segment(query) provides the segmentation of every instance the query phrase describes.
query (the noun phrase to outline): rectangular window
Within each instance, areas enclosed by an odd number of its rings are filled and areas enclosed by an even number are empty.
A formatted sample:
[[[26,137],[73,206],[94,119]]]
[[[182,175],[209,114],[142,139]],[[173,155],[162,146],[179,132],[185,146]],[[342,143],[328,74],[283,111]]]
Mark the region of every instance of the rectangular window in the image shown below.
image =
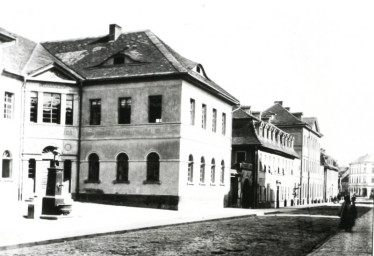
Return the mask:
[[[224,113],[222,113],[222,134],[225,135],[226,133],[226,114]]]
[[[206,129],[206,121],[207,109],[205,104],[202,104],[202,128],[205,129]]]
[[[53,123],[60,124],[60,118],[61,102],[61,98],[60,94],[48,93],[44,93],[43,96],[43,122],[46,123]]]
[[[101,123],[101,99],[94,99],[90,100],[90,125],[100,125]]]
[[[13,108],[14,94],[7,92],[5,92],[4,99],[4,118],[8,119],[12,119],[13,115]]]
[[[162,96],[160,95],[156,95],[158,96],[149,96],[149,123],[158,123],[162,122]]]
[[[191,125],[195,125],[195,101],[194,99],[190,99],[190,123]]]
[[[217,119],[217,110],[215,109],[213,109],[212,116],[212,131],[215,132],[216,132],[216,127],[217,121],[216,123]]]
[[[132,101],[131,97],[127,97],[125,98],[119,98],[119,102],[118,119],[118,123],[121,124],[130,124],[131,122],[131,105]]]
[[[37,92],[31,92],[30,95],[30,122],[35,122],[36,124],[37,120],[38,104],[38,96]]]
[[[65,118],[65,124],[68,125],[73,125],[73,108],[74,96],[72,95],[66,95],[66,101]]]

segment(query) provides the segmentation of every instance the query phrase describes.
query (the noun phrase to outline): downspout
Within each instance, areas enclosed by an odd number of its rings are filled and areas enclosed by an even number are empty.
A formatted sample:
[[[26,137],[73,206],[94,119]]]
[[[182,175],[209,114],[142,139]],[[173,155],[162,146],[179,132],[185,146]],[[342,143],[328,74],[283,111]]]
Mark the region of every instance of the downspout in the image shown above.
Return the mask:
[[[24,174],[23,165],[23,160],[24,140],[25,120],[25,111],[26,105],[25,103],[26,99],[25,95],[26,89],[26,84],[27,80],[25,76],[23,76],[23,80],[21,90],[21,114],[20,123],[21,121],[20,130],[20,138],[19,157],[21,165],[18,169],[20,172],[18,176],[18,183],[19,181],[18,188],[18,201],[22,201],[23,199],[23,193],[22,195],[23,189],[23,172]]]
[[[80,199],[80,178],[81,154],[81,141],[82,113],[82,104],[83,96],[82,98],[83,90],[82,88],[83,84],[81,80],[79,82],[79,109],[78,136],[78,143],[77,162],[77,166],[76,185],[76,194],[75,199],[78,200]]]

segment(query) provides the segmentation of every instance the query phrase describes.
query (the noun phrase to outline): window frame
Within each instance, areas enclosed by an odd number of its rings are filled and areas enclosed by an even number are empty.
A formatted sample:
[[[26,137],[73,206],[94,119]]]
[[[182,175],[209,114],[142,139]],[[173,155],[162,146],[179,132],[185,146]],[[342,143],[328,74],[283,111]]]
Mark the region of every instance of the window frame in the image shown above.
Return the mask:
[[[129,158],[127,154],[122,152],[123,153],[118,154],[116,158],[116,178],[115,183],[129,183],[129,177],[128,179],[129,169]],[[123,177],[121,179],[120,176],[121,173]],[[121,171],[121,167],[122,165],[123,169]],[[123,157],[123,159],[120,159],[120,157]]]
[[[203,157],[201,157],[200,166],[200,185],[205,185],[205,158]]]
[[[132,105],[132,97],[122,97],[118,98],[118,124],[131,124]],[[123,106],[122,101],[126,102],[125,103]]]
[[[195,115],[196,103],[194,99],[190,98],[190,125],[195,125]]]
[[[61,94],[57,93],[44,92],[43,95],[43,111],[42,122],[46,124],[60,124],[61,122]],[[48,103],[45,101],[49,99]],[[58,102],[56,105],[56,100],[58,100]],[[51,106],[45,106],[49,104]],[[55,115],[56,117],[53,116]]]
[[[4,180],[11,180],[13,177],[13,161],[11,152],[9,150],[5,150],[2,155],[1,168],[1,174],[0,178]],[[7,164],[7,173],[5,173],[4,167],[6,162]],[[7,176],[3,175],[6,174],[7,174]]]
[[[14,115],[14,93],[6,91],[4,93],[4,109],[3,118],[6,119],[13,119]]]
[[[202,104],[202,122],[201,126],[203,129],[207,129],[207,106],[206,104]]]
[[[212,132],[216,133],[217,131],[217,111],[214,107],[212,110]]]
[[[226,113],[223,112],[222,115],[222,126],[221,131],[222,135],[226,135],[226,124],[227,126],[226,121]]]
[[[148,154],[146,160],[146,179],[144,183],[145,184],[161,184],[160,181],[160,158],[159,154],[155,152],[152,152]]]
[[[99,98],[95,99],[90,99],[90,125],[101,125],[101,99]],[[94,102],[95,104],[95,105],[93,104]]]
[[[66,96],[65,113],[65,125],[73,125],[74,121],[74,94],[67,94]],[[71,102],[71,110],[69,113],[68,108],[68,102]],[[71,100],[70,98],[71,96]]]
[[[192,184],[193,182],[193,171],[194,167],[193,169],[194,161],[193,156],[194,155],[190,154],[188,160],[188,168],[187,179],[188,183]]]
[[[39,102],[38,96],[38,92],[34,91],[30,92],[30,116],[29,121],[35,123],[39,122],[38,121],[38,100]]]
[[[213,158],[211,162],[211,181],[210,179],[211,185],[215,185],[216,183],[216,172],[215,174],[216,170],[215,159]]]
[[[162,95],[152,95],[148,96],[148,122],[151,123],[162,123],[162,113],[163,99]],[[156,101],[160,100],[159,101],[159,102]]]
[[[100,180],[100,159],[97,153],[91,153],[88,157],[88,177],[85,183],[101,183]],[[92,158],[96,157],[95,158],[95,159]]]

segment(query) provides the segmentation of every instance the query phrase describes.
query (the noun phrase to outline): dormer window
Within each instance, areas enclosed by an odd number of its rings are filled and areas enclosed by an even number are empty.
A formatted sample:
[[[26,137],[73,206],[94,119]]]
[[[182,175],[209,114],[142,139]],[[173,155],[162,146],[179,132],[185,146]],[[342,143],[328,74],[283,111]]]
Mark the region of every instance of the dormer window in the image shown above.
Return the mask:
[[[117,54],[119,55],[115,55],[113,58],[113,64],[116,65],[125,64],[125,56],[122,54]]]

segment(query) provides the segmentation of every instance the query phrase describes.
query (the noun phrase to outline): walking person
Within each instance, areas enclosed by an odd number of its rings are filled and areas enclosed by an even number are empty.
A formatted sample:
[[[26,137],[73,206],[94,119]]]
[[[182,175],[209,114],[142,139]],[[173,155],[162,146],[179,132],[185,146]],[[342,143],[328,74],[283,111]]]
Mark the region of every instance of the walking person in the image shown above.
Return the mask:
[[[350,207],[349,205],[348,212],[348,217],[349,221],[348,230],[350,232],[352,231],[352,227],[355,225],[355,221],[357,217],[357,209],[355,205],[356,197],[352,197]]]
[[[346,230],[344,231],[349,231],[350,225],[350,218],[349,211],[350,203],[350,199],[349,195],[345,195],[344,197],[344,201],[339,211],[339,212],[340,219],[339,228],[344,229]]]

